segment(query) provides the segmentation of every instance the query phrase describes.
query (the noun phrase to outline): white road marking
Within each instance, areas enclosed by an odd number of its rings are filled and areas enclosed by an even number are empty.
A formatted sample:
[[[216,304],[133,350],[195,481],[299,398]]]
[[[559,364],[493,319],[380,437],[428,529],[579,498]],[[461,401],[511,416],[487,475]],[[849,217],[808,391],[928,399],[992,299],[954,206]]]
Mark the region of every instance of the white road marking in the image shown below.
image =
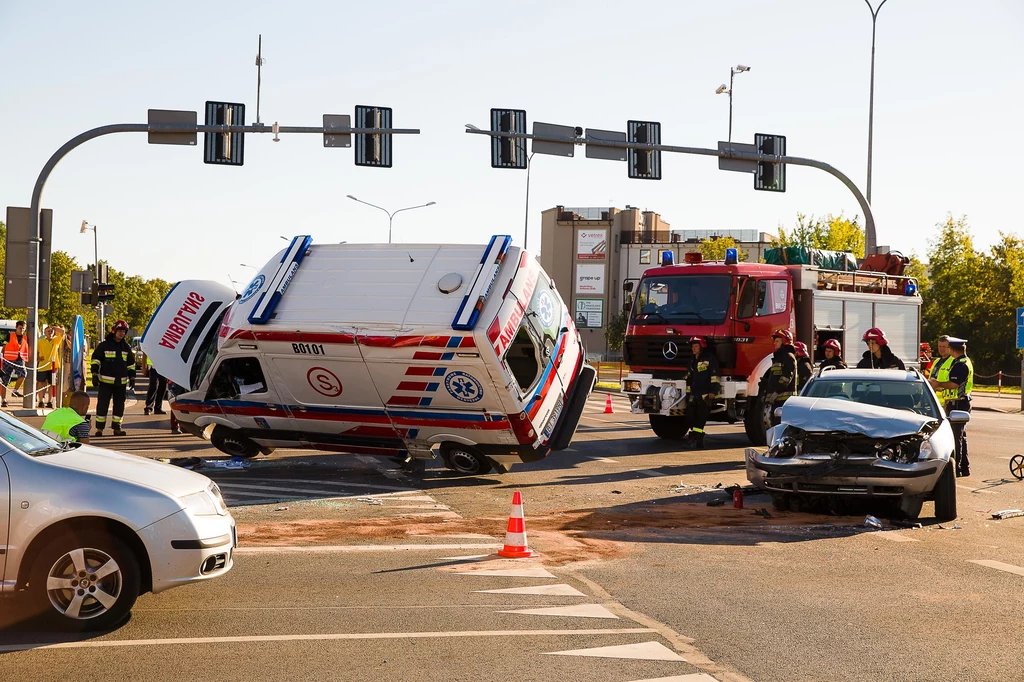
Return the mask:
[[[440,504],[399,504],[397,505],[385,505],[385,508],[392,509],[407,509],[430,510],[450,510],[448,506]]]
[[[335,486],[350,488],[358,488],[389,491],[393,491],[397,494],[421,493],[424,492],[416,488],[354,483],[338,481],[275,478],[271,479],[264,478],[231,476],[230,480],[226,478],[223,483],[219,480],[215,481],[220,485],[238,482],[253,483],[260,483],[311,484],[330,487]]]
[[[920,542],[920,539],[911,538],[892,531],[883,531],[876,533],[865,533],[864,535],[871,537],[880,537],[884,539],[896,542]]]
[[[490,557],[497,556],[490,554],[483,554],[481,555],[453,556],[445,557],[440,557],[439,560],[464,561],[475,561],[484,559]]]
[[[650,470],[643,469],[641,470],[632,470],[632,473],[637,473],[645,476],[652,477],[662,477],[668,475],[662,473]]]
[[[547,652],[547,655],[579,656],[626,659],[669,661],[676,661],[685,662],[685,659],[658,642],[652,641],[643,643],[573,650],[558,652]]]
[[[544,608],[498,611],[499,613],[533,615],[544,616],[555,616],[589,618],[618,619],[619,617],[603,606],[596,604],[577,604],[573,605]]]
[[[594,461],[598,461],[606,463],[620,464],[617,460],[601,457],[591,457],[590,459]]]
[[[500,549],[503,545],[499,543],[462,543],[458,544],[414,544],[392,545],[315,545],[293,546],[256,546],[250,547],[242,546],[235,549],[234,554],[282,554],[299,553],[364,552],[419,551],[489,549]]]
[[[457,572],[456,575],[477,576],[518,577],[547,578],[557,578],[552,574],[542,567],[537,566],[535,567],[526,567],[517,569],[495,570],[477,570]]]
[[[967,486],[958,484],[956,487],[973,493],[988,494],[994,494],[993,491],[971,488]]]
[[[274,492],[297,493],[328,496],[334,499],[353,499],[359,497],[381,497],[394,495],[388,493],[384,493],[377,495],[371,495],[361,494],[338,497],[339,490],[329,490],[262,485],[248,484],[229,482],[218,482],[218,486],[229,492],[239,489],[240,493],[246,494],[250,491],[265,491]]]
[[[551,596],[576,596],[585,597],[586,595],[570,585],[566,584],[549,584],[526,587],[523,587],[474,591],[478,593],[507,594],[521,594]]]
[[[641,680],[636,680],[632,682],[718,682],[717,678],[711,676],[705,673],[694,673],[685,675],[656,678]]]
[[[1024,568],[1010,564],[989,560],[969,560],[969,562],[982,566],[1022,576],[1024,576]]]
[[[237,636],[130,640],[90,640],[55,643],[31,643],[0,645],[0,653],[19,651],[47,649],[73,649],[190,644],[210,644],[266,642],[360,640],[484,637],[541,637],[564,636],[643,634],[654,632],[647,628],[621,628],[615,629],[520,630],[473,631],[349,633]],[[659,660],[678,660],[674,659],[654,659]]]

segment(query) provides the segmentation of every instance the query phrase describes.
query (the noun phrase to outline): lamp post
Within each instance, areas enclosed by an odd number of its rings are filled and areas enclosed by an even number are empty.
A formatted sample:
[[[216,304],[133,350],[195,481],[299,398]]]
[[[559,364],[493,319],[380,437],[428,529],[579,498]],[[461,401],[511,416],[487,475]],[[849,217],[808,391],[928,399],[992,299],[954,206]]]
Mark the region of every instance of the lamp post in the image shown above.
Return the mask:
[[[82,220],[79,234],[83,234],[91,230],[94,235],[94,279],[97,285],[99,284],[98,253],[98,242],[97,229],[95,225],[90,225],[86,220]],[[98,341],[103,339],[105,329],[103,304],[98,300],[94,302],[98,308]],[[94,291],[99,291],[98,286],[94,286]]]
[[[865,0],[872,17],[872,33],[871,56],[870,79],[869,110],[868,144],[867,165],[866,199],[869,205],[871,201],[872,179],[872,155],[873,133],[873,109],[874,89],[876,24],[878,13],[888,0],[882,0],[877,8],[873,8],[869,0]]]
[[[728,88],[723,84],[716,90],[716,94],[720,94],[727,93],[729,97],[729,118],[728,143],[731,144],[733,109],[733,88],[734,76],[738,73],[746,72],[750,70],[750,66],[740,65],[730,68],[730,80]]]
[[[526,251],[528,244],[529,205],[530,172],[532,168],[532,160],[534,153],[528,155],[527,168],[525,213],[524,236],[524,241],[523,250]]]
[[[239,263],[240,267],[243,267],[250,268],[259,273],[259,269],[254,266],[242,263]]]
[[[397,213],[410,210],[431,206],[437,204],[433,200],[425,204],[402,208],[396,210],[391,213],[384,208],[359,199],[351,195],[347,195],[347,198],[383,211],[389,216],[389,236],[388,243],[392,243],[392,226],[393,218]]]

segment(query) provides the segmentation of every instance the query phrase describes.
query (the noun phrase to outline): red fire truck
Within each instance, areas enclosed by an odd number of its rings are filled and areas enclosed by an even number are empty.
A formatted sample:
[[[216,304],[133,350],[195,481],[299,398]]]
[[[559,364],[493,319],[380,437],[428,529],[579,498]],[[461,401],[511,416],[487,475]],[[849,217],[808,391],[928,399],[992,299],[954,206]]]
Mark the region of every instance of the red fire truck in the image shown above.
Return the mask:
[[[651,427],[660,438],[681,438],[685,433],[685,372],[691,357],[690,337],[705,337],[720,363],[722,390],[710,421],[733,423],[743,420],[749,441],[763,446],[772,416],[757,395],[760,381],[771,364],[772,332],[780,328],[793,329],[796,339],[806,343],[816,365],[823,357],[823,344],[829,339],[838,339],[844,349],[843,358],[854,366],[866,348],[860,338],[871,327],[883,328],[894,352],[910,366],[918,366],[921,298],[915,280],[902,274],[902,267],[885,268],[888,272],[862,270],[829,270],[810,265],[777,265],[737,262],[735,250],[731,249],[725,261],[703,262],[700,253],[685,253],[683,265],[667,263],[647,270],[638,281],[624,284],[634,297],[622,352],[630,371],[623,381],[623,390],[630,397],[633,413],[649,415]],[[882,256],[883,262],[892,262],[893,257]]]

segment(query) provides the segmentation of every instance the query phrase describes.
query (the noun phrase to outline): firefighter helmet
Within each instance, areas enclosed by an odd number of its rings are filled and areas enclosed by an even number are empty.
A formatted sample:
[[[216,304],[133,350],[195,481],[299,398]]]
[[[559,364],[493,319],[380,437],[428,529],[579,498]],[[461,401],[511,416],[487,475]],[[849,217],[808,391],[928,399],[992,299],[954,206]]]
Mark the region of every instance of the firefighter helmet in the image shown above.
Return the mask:
[[[695,336],[690,339],[689,343],[692,345],[695,344],[699,344],[702,349],[707,348],[706,340],[703,337]]]
[[[793,345],[793,334],[787,329],[777,329],[772,335],[772,339],[779,338],[783,340],[784,344],[789,345]]]
[[[795,342],[794,345],[796,352],[797,357],[809,357],[806,344],[802,342]]]
[[[118,320],[113,324],[112,331],[115,332],[121,330],[127,332],[129,329],[127,322],[123,320]]]
[[[888,342],[884,333],[880,328],[869,328],[864,334],[862,340],[866,342],[874,340],[881,346],[885,346]]]
[[[840,342],[836,339],[827,339],[823,345],[825,349],[831,348],[837,356],[841,356],[842,352],[842,347]]]

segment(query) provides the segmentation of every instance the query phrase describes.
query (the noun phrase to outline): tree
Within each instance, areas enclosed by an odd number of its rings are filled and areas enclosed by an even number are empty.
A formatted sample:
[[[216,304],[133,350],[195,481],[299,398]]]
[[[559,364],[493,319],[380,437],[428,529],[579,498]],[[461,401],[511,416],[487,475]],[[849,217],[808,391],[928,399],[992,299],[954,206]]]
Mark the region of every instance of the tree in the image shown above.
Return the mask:
[[[628,312],[619,312],[609,317],[604,333],[608,346],[609,350],[616,353],[621,351],[628,321]]]
[[[865,251],[865,234],[856,215],[851,221],[842,214],[835,216],[829,214],[819,220],[798,212],[796,225],[790,232],[780,225],[777,237],[772,239],[772,245],[778,247],[794,246],[835,251],[849,251],[857,258],[863,258]]]
[[[713,236],[709,238],[702,240],[699,245],[700,251],[704,260],[709,261],[723,261],[725,258],[725,253],[728,248],[736,248],[736,243],[734,238],[730,236]],[[740,261],[746,261],[749,255],[744,251],[738,249],[738,257]]]
[[[66,253],[62,251],[56,251],[51,254],[50,277],[50,299],[49,306],[44,315],[46,324],[58,324],[69,330],[74,315],[80,314],[82,308],[80,294],[71,290],[71,273],[78,268],[76,261]]]

